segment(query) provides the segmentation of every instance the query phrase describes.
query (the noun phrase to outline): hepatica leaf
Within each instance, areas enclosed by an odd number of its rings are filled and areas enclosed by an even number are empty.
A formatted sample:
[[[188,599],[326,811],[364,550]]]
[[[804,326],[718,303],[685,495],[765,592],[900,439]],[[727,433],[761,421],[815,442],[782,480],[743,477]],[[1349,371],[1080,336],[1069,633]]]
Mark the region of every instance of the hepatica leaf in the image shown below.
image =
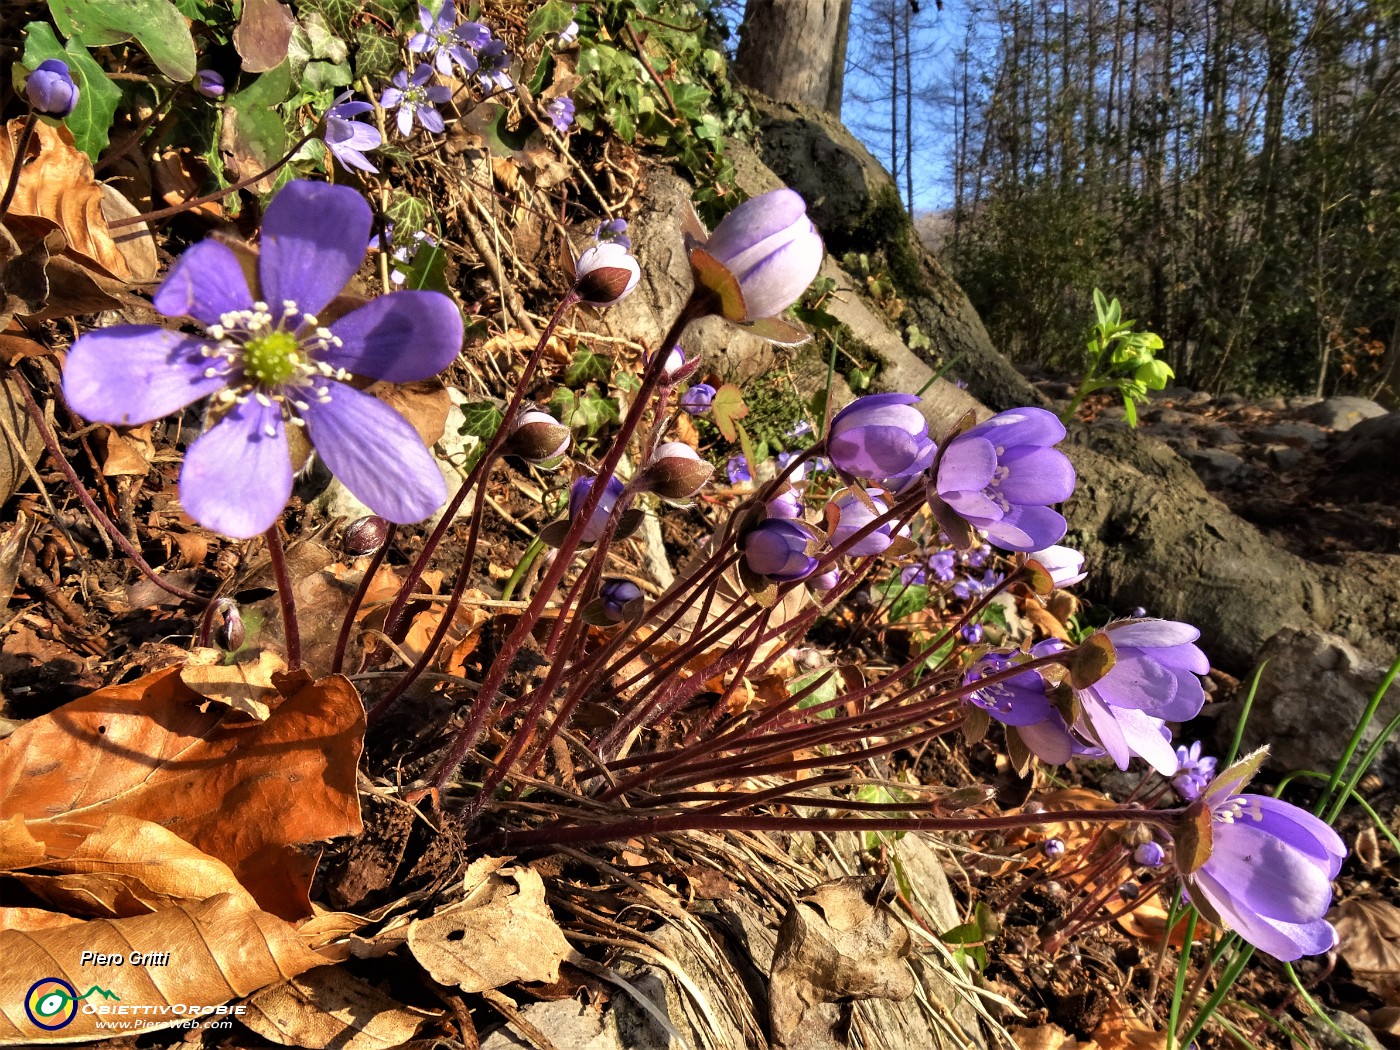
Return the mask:
[[[23,65],[31,71],[47,58],[65,61],[79,89],[79,99],[72,113],[66,118],[65,123],[73,134],[76,145],[94,161],[109,142],[109,133],[122,93],[106,75],[79,38],[74,37],[64,45],[60,43],[52,27],[46,22],[34,22],[27,25]],[[14,73],[17,89],[25,72],[16,66]]]
[[[49,0],[49,7],[56,25],[65,36],[80,38],[88,47],[106,46],[134,39],[166,77],[178,83],[189,81],[196,73],[196,55],[194,43],[186,19],[170,0],[122,0],[118,4],[107,0]]]

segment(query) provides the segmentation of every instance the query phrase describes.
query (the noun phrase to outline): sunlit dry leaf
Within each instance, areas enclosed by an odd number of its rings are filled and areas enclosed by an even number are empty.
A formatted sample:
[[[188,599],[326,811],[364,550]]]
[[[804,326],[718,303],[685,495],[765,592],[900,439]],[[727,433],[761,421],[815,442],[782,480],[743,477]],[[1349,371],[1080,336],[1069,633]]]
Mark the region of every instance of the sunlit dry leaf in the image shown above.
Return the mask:
[[[413,922],[407,932],[407,945],[415,958],[438,984],[476,993],[518,981],[551,983],[559,978],[559,963],[574,954],[545,901],[541,875],[527,867],[504,867],[508,859],[487,857],[474,862],[465,875],[466,899],[442,908],[429,918]]]
[[[45,854],[44,844],[30,833],[23,817],[17,813],[0,821],[0,871],[7,871],[27,867],[41,861]]]
[[[157,191],[165,206],[175,206],[201,196],[204,182],[193,175],[189,169],[192,164],[200,163],[187,148],[166,151],[152,160],[152,171]],[[219,201],[208,201],[189,210],[194,213],[202,214],[212,219],[220,220],[224,218],[224,209]]]
[[[280,655],[267,650],[259,651],[254,659],[229,664],[223,663],[227,654],[217,648],[196,648],[191,652],[187,662],[180,670],[180,678],[185,684],[205,698],[247,715],[258,721],[265,721],[270,713],[270,704],[276,700],[278,694],[272,679],[274,674],[286,671],[286,664]]]
[[[37,519],[31,518],[22,511],[17,511],[14,522],[0,538],[0,615],[8,608],[29,541],[36,527]],[[0,454],[0,495],[6,500],[13,490],[5,492],[6,463],[4,457]],[[0,402],[0,413],[5,413],[5,405]]]
[[[24,1007],[33,982],[45,976],[65,981],[78,997],[97,984],[107,993],[93,1002],[116,1002],[154,1008],[140,1015],[144,1031],[185,1021],[187,1012],[158,1013],[159,1006],[219,1006],[322,964],[325,960],[302,945],[291,925],[265,912],[249,910],[228,894],[195,905],[169,909],[136,918],[93,921],[33,931],[0,931],[0,1026],[0,1045],[83,1041],[123,1034],[97,1025],[114,1019],[75,1008],[71,1023],[56,1032],[45,1033],[29,1021]],[[83,964],[83,952],[119,955],[127,962],[133,953],[167,953],[165,965],[96,966]]]
[[[1168,1043],[1167,1032],[1158,1032],[1142,1022],[1120,1003],[1112,1002],[1096,1029],[1091,1034],[1100,1050],[1166,1050]]]
[[[159,824],[117,814],[94,830],[51,822],[34,822],[31,826],[37,836],[54,840],[42,861],[29,865],[39,871],[11,871],[8,876],[53,907],[82,915],[105,918],[125,918],[201,901],[225,892],[246,910],[256,910],[256,902],[237,881],[228,866],[202,852]],[[84,836],[74,845],[71,837],[76,833]]]
[[[102,474],[107,477],[130,476],[144,477],[150,470],[155,451],[151,435],[152,427],[150,423],[123,433],[111,427],[101,426],[96,433],[97,442],[102,451]]]
[[[36,908],[20,907],[0,907],[0,931],[13,930],[29,931],[54,928],[85,922],[81,918],[63,913]]]
[[[310,913],[309,888],[320,851],[304,846],[361,830],[355,771],[364,735],[364,709],[350,682],[337,675],[306,686],[279,704],[265,723],[255,723],[218,705],[208,704],[180,680],[178,667],[98,691],[27,723],[0,744],[0,816],[95,826],[120,813],[164,825],[207,854],[225,862],[264,909],[290,919]],[[44,837],[49,850],[59,846],[47,832]],[[84,835],[76,829],[70,837],[75,844]]]
[[[1098,1050],[1098,1043],[1091,1040],[1082,1042],[1053,1023],[1032,1028],[1020,1028],[1011,1032],[1011,1037],[1018,1050]]]
[[[125,260],[133,281],[152,281],[159,269],[159,257],[153,231],[147,223],[135,223],[123,227],[114,233],[109,232],[117,249]],[[101,207],[103,216],[109,223],[141,216],[140,210],[120,192],[108,183],[101,183],[102,196]]]
[[[321,1050],[332,1046],[340,1050],[388,1050],[402,1046],[412,1039],[423,1022],[435,1014],[405,1007],[376,988],[336,967],[324,966],[254,994],[241,1021],[259,1035],[277,1044]]]
[[[445,431],[447,417],[452,406],[451,398],[447,389],[438,379],[404,384],[388,384],[374,388],[373,393],[400,414],[414,429],[427,446],[431,447],[441,439]]]
[[[67,242],[66,256],[98,270],[110,277],[128,281],[133,275],[124,256],[114,242],[103,212],[103,190],[94,178],[92,164],[86,154],[74,147],[72,135],[66,127],[39,122],[29,148],[32,158],[24,165],[5,221],[21,244],[32,243],[54,228],[62,232]],[[0,171],[10,172],[23,120],[17,117],[0,138]]]
[[[855,999],[883,998],[902,1002],[915,992],[913,973],[903,961],[913,947],[908,929],[883,902],[883,879],[873,876],[839,879],[814,887],[791,906],[779,930],[771,968],[770,1011],[775,1047],[799,1047],[828,1044],[832,1018],[823,1005]]]

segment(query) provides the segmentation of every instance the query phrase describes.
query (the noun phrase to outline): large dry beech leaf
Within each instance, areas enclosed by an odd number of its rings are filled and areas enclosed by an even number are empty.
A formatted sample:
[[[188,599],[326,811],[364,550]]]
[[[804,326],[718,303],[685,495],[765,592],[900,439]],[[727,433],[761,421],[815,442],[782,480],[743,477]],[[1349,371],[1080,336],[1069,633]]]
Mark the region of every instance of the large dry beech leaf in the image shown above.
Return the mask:
[[[223,862],[210,857],[159,824],[115,813],[94,831],[80,825],[76,829],[59,822],[35,822],[27,828],[42,840],[49,837],[56,844],[39,861],[18,865],[5,873],[51,906],[74,914],[109,918],[132,917],[183,904],[195,903],[225,893],[247,910],[256,910],[256,903]],[[75,845],[72,840],[74,833],[85,835]],[[32,866],[36,871],[14,870]]]
[[[193,1009],[215,1008],[323,964],[325,959],[302,945],[293,926],[265,912],[250,910],[229,894],[195,905],[169,909],[136,918],[93,921],[25,932],[0,931],[0,1045],[32,1045],[38,1042],[77,1042],[125,1034],[98,1024],[136,1017],[150,1023],[140,1030],[185,1022]],[[64,981],[80,999],[71,1023],[48,1034],[29,1021],[24,1005],[32,985],[46,977]],[[123,960],[120,965],[93,959],[97,954]],[[229,1011],[247,1011],[241,1003]],[[154,955],[155,963],[139,958]]]
[[[46,856],[75,850],[87,836],[117,815],[153,822],[228,866],[264,910],[289,920],[310,914],[309,889],[320,852],[310,844],[362,831],[355,772],[366,726],[363,705],[349,680],[336,675],[313,683],[303,675],[280,680],[286,697],[261,724],[203,699],[181,681],[177,667],[132,682],[103,689],[23,725],[0,744],[0,820],[22,816],[30,833],[44,842]]]
[[[30,243],[24,234],[35,234],[39,240],[52,229],[62,230],[67,242],[66,255],[112,278],[128,282],[135,276],[109,230],[103,208],[104,196],[102,186],[95,181],[91,160],[74,146],[69,129],[38,122],[29,148],[34,156],[22,167],[13,201],[5,220],[21,243]],[[10,172],[23,121],[20,117],[9,124],[7,135],[0,135],[0,171]]]
[[[781,924],[772,963],[770,990],[770,1012],[774,1047],[812,1047],[838,1045],[832,1033],[833,1017],[823,1004],[875,998],[902,1001],[914,993],[914,976],[904,960],[912,949],[912,938],[903,923],[884,903],[889,882],[870,876],[839,879],[814,887],[792,905]]]
[[[278,694],[272,677],[288,670],[280,656],[268,650],[259,650],[253,658],[230,664],[224,662],[227,653],[216,648],[206,647],[193,649],[186,664],[179,673],[183,683],[205,698],[228,707],[258,721],[266,721]]]
[[[518,981],[552,983],[559,979],[559,963],[575,955],[546,904],[541,876],[529,867],[506,867],[510,859],[485,857],[471,864],[465,876],[466,899],[438,910],[432,917],[411,923],[406,935],[410,952],[438,984],[458,987],[466,992],[480,992]]]
[[[1098,1050],[1098,1044],[1093,1041],[1082,1042],[1074,1036],[1067,1033],[1057,1025],[1050,1024],[1029,1028],[1021,1028],[1010,1032],[1012,1040],[1018,1050]]]
[[[315,1050],[332,1047],[342,1050],[391,1050],[409,1043],[425,1019],[436,1015],[404,1006],[374,987],[335,966],[320,967],[257,993],[248,1003],[248,1011],[239,1019],[256,1033],[275,1043]]]

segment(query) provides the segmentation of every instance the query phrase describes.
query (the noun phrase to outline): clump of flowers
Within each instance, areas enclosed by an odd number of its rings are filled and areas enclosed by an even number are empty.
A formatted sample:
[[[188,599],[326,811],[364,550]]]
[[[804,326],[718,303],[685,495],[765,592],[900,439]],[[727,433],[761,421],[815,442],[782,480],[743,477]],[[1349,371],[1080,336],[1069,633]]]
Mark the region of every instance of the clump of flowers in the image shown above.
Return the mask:
[[[485,46],[490,39],[490,31],[479,23],[469,21],[458,26],[455,0],[445,0],[438,15],[434,17],[428,7],[419,5],[419,14],[422,31],[411,37],[408,43],[408,50],[413,53],[431,55],[432,66],[443,76],[453,75],[454,65],[466,76],[476,72],[479,63],[474,52]]]
[[[376,174],[379,170],[366,158],[365,153],[382,145],[382,136],[377,128],[365,122],[354,119],[373,110],[373,105],[364,101],[352,101],[352,92],[346,92],[337,97],[325,117],[324,143],[329,152],[345,167]]]
[[[364,199],[351,188],[293,181],[280,191],[265,211],[255,295],[233,250],[215,239],[199,243],[181,255],[152,300],[157,311],[169,318],[190,320],[204,327],[201,337],[150,325],[116,325],[84,335],[73,344],[65,365],[62,388],[72,409],[90,420],[128,426],[162,418],[204,397],[213,397],[207,430],[188,448],[180,478],[180,502],[193,519],[213,530],[239,539],[258,535],[274,525],[291,493],[293,468],[285,427],[302,426],[328,468],[372,511],[393,522],[412,523],[430,516],[446,499],[445,481],[414,429],[387,404],[347,383],[355,375],[392,382],[410,382],[435,376],[457,357],[464,329],[456,305],[440,293],[400,291],[376,299],[325,325],[318,317],[354,274],[364,256],[372,215]]]
[[[576,110],[575,104],[570,98],[562,96],[551,100],[545,105],[545,112],[555,130],[561,134],[567,131],[574,121]]]

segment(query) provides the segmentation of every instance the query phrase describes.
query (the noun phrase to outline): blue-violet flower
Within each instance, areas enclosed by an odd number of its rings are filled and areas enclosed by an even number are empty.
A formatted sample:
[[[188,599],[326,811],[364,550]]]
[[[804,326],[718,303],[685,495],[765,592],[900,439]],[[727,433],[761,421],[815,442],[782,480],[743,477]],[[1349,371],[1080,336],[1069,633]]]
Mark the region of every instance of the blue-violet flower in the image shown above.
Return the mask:
[[[427,81],[433,76],[433,68],[421,62],[411,75],[403,69],[391,78],[392,85],[383,92],[380,104],[385,111],[397,109],[396,122],[400,134],[406,137],[411,136],[415,118],[426,131],[435,134],[443,132],[446,126],[435,105],[451,101],[451,90],[441,85],[428,86]]]
[[[28,76],[25,83],[25,93],[31,107],[35,112],[61,119],[71,114],[80,96],[80,91],[72,77],[67,63],[58,59],[47,59],[40,63]]]
[[[413,53],[431,53],[433,66],[442,76],[452,75],[454,61],[465,76],[476,72],[478,64],[473,50],[482,46],[491,38],[485,26],[471,21],[457,27],[455,0],[445,0],[439,14],[435,19],[428,7],[420,5],[419,13],[422,30],[409,39],[408,50]]]
[[[367,101],[350,101],[352,93],[346,92],[337,97],[326,115],[326,127],[323,140],[328,150],[345,167],[377,174],[378,170],[364,155],[366,151],[379,147],[382,143],[382,137],[378,129],[367,123],[352,118],[373,111],[373,106]]]
[[[364,257],[373,214],[363,197],[348,187],[293,180],[279,192],[264,213],[256,295],[250,290],[238,257],[228,246],[209,238],[182,254],[153,298],[155,310],[168,317],[191,318],[206,328],[202,337],[145,325],[116,325],[82,336],[71,346],[64,371],[63,390],[72,409],[89,419],[116,425],[134,425],[163,417],[205,396],[215,395],[214,422],[188,449],[180,479],[180,500],[189,515],[210,529],[239,539],[259,535],[276,522],[291,492],[293,473],[285,425],[302,425],[325,464],[371,511],[399,524],[428,518],[446,499],[445,481],[416,431],[391,407],[345,382],[354,374],[395,383],[427,379],[451,364],[460,349],[464,332],[460,312],[447,296],[430,291],[402,291],[379,297],[324,326],[317,318],[353,276]]]
[[[915,394],[887,393],[863,396],[850,403],[833,417],[827,439],[827,455],[843,476],[884,483],[893,479],[898,482],[888,487],[899,489],[905,480],[926,470],[932,462],[937,447],[928,437],[928,423],[915,406],[921,401]]]
[[[769,518],[742,536],[739,542],[748,568],[754,573],[776,582],[799,580],[810,575],[817,565],[817,559],[808,552],[815,547],[816,538],[809,528],[800,522],[784,518]]]
[[[545,112],[556,131],[562,134],[574,123],[576,107],[572,99],[562,96],[549,101],[545,107]]]

